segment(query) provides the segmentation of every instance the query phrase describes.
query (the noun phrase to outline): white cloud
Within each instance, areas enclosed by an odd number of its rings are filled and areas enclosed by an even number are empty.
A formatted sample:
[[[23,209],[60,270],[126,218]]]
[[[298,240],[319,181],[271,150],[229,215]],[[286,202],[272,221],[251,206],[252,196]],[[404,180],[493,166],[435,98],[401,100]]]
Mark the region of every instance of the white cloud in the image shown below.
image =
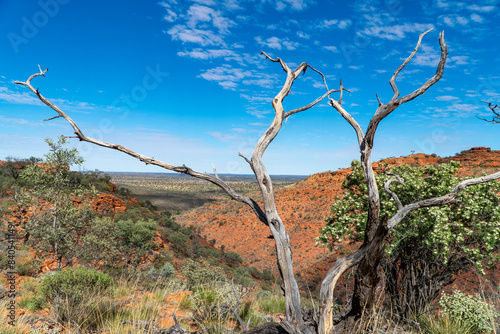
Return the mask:
[[[232,67],[228,65],[224,65],[214,68],[210,69],[200,75],[203,78],[210,81],[235,81],[233,82],[239,81],[244,78],[252,76],[251,71],[244,71],[240,69]]]
[[[484,21],[482,17],[480,15],[473,13],[475,14],[471,14],[471,20],[477,23],[482,23]]]
[[[251,79],[242,81],[242,84],[247,85],[254,85],[259,86],[265,88],[272,88],[275,82],[275,81],[273,78],[269,77],[267,78]]]
[[[224,65],[215,68],[209,69],[199,75],[204,79],[210,81],[215,81],[220,85],[226,89],[230,89],[234,90],[239,84],[259,86],[265,88],[272,88],[277,79],[277,75],[273,74],[259,73],[255,73],[249,70],[245,70],[228,65]],[[258,97],[253,97],[253,102],[257,101]]]
[[[297,36],[301,38],[308,39],[310,38],[310,35],[303,32],[302,31],[298,31],[297,34]]]
[[[196,28],[200,22],[207,23],[212,22],[213,26],[219,30],[219,32],[224,34],[228,32],[228,28],[235,25],[234,21],[224,18],[219,11],[215,11],[215,10],[209,7],[198,5],[192,5],[189,9],[187,14],[188,18],[188,26],[192,28]]]
[[[342,29],[346,29],[347,27],[351,25],[352,21],[350,20],[341,20],[338,25],[338,28]]]
[[[9,89],[9,88],[0,86],[0,102],[4,102],[16,104],[20,104],[40,106],[45,105],[30,92],[17,92]],[[110,107],[100,106],[96,105],[92,103],[79,101],[71,101],[63,99],[53,99],[50,98],[48,99],[58,107],[66,111],[78,112],[83,113],[88,113],[95,110],[111,110]]]
[[[413,58],[412,63],[416,65],[423,66],[430,66],[435,67],[438,65],[440,58],[440,53],[437,52],[437,50],[431,47],[426,44],[421,44],[421,45],[415,57]]]
[[[416,32],[421,33],[434,27],[432,24],[408,23],[402,25],[386,26],[377,26],[364,29],[360,34],[377,37],[385,39],[394,40],[400,40],[406,37],[405,33],[412,33]]]
[[[276,37],[271,37],[264,40],[259,36],[255,37],[256,42],[262,46],[265,46],[274,49],[280,50],[284,48],[288,50],[292,50],[297,49],[295,48],[299,46],[299,43],[290,41],[287,39],[280,39]]]
[[[450,59],[451,62],[454,62],[455,65],[465,65],[470,63],[467,61],[469,57],[467,56],[454,56],[450,57]]]
[[[185,43],[194,43],[199,44],[203,46],[212,45],[225,45],[225,43],[221,36],[215,34],[211,31],[208,30],[190,29],[183,25],[176,25],[166,32],[172,37],[172,40],[179,40]]]
[[[435,98],[438,101],[452,101],[459,100],[459,98],[454,96],[449,95],[445,95],[443,96],[439,96]]]
[[[313,1],[301,0],[280,0],[276,2],[276,9],[280,11],[284,10],[290,7],[294,10],[295,10],[299,11],[304,9],[310,4],[307,2],[311,2]]]
[[[224,58],[226,61],[233,60],[240,62],[242,61],[242,57],[234,51],[227,49],[215,49],[205,50],[200,48],[196,48],[190,51],[181,51],[177,53],[179,56],[188,57],[196,59],[207,59]]]
[[[167,15],[164,16],[164,19],[169,22],[174,22],[177,18],[177,14],[171,10],[169,9],[167,9]]]
[[[325,19],[318,24],[317,23],[316,28],[323,29],[329,29],[334,28],[345,29],[351,25],[352,21],[348,19],[344,20],[339,20],[335,19],[329,20]]]
[[[204,4],[202,5],[212,6],[216,4],[214,0],[191,0],[197,3]]]
[[[332,46],[324,46],[324,49],[331,51],[335,53],[337,53],[340,51],[336,48],[338,47]]]
[[[228,142],[238,138],[237,136],[229,134],[218,132],[208,132],[208,134],[219,140],[223,142]]]
[[[440,18],[444,21],[442,22],[448,26],[453,27],[457,25],[462,26],[464,26],[468,24],[469,20],[466,18],[465,17],[454,14],[446,16],[441,16]]]
[[[29,123],[30,122],[24,119],[18,118],[7,118],[0,115],[0,121],[3,123],[10,123],[16,125],[24,125]]]
[[[469,10],[481,12],[490,12],[494,10],[495,10],[495,6],[480,6],[476,4],[474,4],[467,7]]]
[[[0,101],[5,102],[19,104],[38,105],[42,105],[42,102],[38,99],[34,97],[35,96],[30,93],[26,92],[21,92],[21,93],[10,90],[6,87],[0,87]]]
[[[231,10],[235,10],[242,9],[242,8],[239,3],[241,1],[237,0],[224,0],[224,6],[227,8]]]

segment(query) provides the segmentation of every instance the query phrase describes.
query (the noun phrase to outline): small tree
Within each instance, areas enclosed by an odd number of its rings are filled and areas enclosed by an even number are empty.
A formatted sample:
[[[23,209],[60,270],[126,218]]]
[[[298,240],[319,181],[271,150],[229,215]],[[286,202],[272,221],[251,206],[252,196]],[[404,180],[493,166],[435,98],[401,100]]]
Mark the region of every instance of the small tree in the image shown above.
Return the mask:
[[[398,313],[406,317],[410,314],[418,314],[424,311],[427,303],[435,299],[443,287],[453,282],[455,275],[474,266],[483,273],[483,261],[498,260],[494,253],[500,246],[500,182],[491,182],[471,187],[457,195],[457,202],[449,206],[424,208],[411,212],[389,234],[386,249],[388,255],[382,262],[385,274],[385,285],[393,306]],[[381,216],[393,216],[399,208],[389,193],[393,191],[397,193],[402,205],[429,198],[445,195],[449,190],[465,179],[455,176],[460,164],[456,161],[436,166],[421,167],[401,166],[389,168],[387,164],[380,165],[384,171],[375,176],[379,188],[385,187],[388,191],[380,194]],[[341,241],[351,241],[358,242],[363,241],[368,210],[366,185],[359,161],[353,161],[351,173],[343,184],[345,191],[342,199],[338,198],[332,208],[332,215],[326,219],[326,224],[317,241],[332,248],[342,245]],[[398,175],[398,183],[393,186],[392,190],[387,187],[394,175]]]
[[[73,200],[75,197],[90,196],[94,194],[93,189],[80,186],[72,175],[70,169],[73,166],[82,164],[84,160],[78,154],[77,149],[65,149],[66,138],[61,137],[55,142],[50,139],[45,139],[50,148],[50,152],[45,155],[44,163],[38,164],[33,163],[24,168],[19,177],[27,184],[26,188],[20,190],[15,196],[18,203],[28,214],[28,219],[24,221],[25,237],[25,242],[29,242],[37,250],[46,254],[53,254],[57,261],[57,269],[60,269],[64,258],[68,259],[73,255],[78,235],[91,218],[93,211],[89,204],[76,205]]]

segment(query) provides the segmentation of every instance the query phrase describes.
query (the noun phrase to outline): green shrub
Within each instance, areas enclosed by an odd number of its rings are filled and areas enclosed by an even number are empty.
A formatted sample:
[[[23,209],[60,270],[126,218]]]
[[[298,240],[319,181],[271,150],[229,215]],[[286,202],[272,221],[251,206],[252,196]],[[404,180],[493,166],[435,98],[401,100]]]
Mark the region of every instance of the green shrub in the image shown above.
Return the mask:
[[[184,260],[182,266],[180,270],[182,274],[186,279],[189,288],[193,289],[203,284],[212,284],[225,278],[222,269],[219,267],[214,267],[205,262],[199,263],[192,260],[188,258]]]
[[[244,287],[247,287],[253,283],[250,274],[247,269],[248,268],[243,267],[239,267],[232,271],[233,278],[235,283],[240,285]]]
[[[185,234],[181,232],[176,232],[171,235],[168,238],[172,245],[172,247],[176,250],[186,250],[188,246],[188,243],[189,237]]]
[[[174,266],[170,263],[166,262],[163,266],[163,267],[157,269],[155,268],[150,269],[147,273],[147,275],[158,279],[167,278],[176,273]]]
[[[238,253],[232,251],[228,251],[224,253],[224,258],[225,260],[230,266],[235,267],[240,265],[243,261],[241,257]]]
[[[500,315],[494,308],[481,298],[479,294],[469,295],[455,289],[450,295],[443,293],[439,301],[439,303],[443,309],[442,312],[442,316],[447,316],[455,321],[472,328],[476,333],[493,332],[492,324],[492,320]]]
[[[41,280],[41,284],[39,288],[39,292],[47,301],[52,302],[58,299],[66,300],[71,304],[68,306],[74,305],[86,298],[85,293],[89,288],[96,292],[104,292],[112,285],[112,279],[108,275],[100,273],[94,270],[90,270],[83,268],[74,269],[70,268],[67,268],[45,276]]]
[[[32,312],[43,309],[47,306],[47,302],[45,298],[41,296],[35,295],[36,296],[31,296],[26,298],[22,298],[19,302],[19,307],[21,308],[25,308]]]

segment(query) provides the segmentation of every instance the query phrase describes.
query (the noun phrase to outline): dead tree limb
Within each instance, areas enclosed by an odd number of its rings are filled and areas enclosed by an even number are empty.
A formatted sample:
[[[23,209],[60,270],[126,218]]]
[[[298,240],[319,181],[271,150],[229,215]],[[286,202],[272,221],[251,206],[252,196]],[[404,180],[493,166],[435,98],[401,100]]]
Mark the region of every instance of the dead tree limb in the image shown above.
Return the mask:
[[[478,116],[476,116],[477,118],[491,123],[500,123],[500,106],[495,104],[495,106],[493,103],[489,102],[481,101],[489,104],[488,105],[488,106],[494,116],[490,119],[483,118]]]

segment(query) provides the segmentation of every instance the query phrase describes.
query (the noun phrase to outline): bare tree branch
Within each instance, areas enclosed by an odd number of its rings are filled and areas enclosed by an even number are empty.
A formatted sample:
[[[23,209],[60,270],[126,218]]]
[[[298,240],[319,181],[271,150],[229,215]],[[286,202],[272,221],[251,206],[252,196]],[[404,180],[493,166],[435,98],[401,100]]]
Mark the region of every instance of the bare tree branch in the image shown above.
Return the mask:
[[[329,95],[334,92],[338,92],[340,90],[336,89],[333,89],[326,92],[326,93],[319,97],[315,100],[309,104],[305,106],[286,112],[284,117],[285,119],[294,114],[304,111],[313,107],[322,100]]]
[[[233,308],[229,302],[226,302],[228,306],[237,320],[240,326],[243,331],[247,331],[248,330],[248,326],[250,322],[250,318],[248,323],[246,325],[240,316],[239,313],[240,303],[240,299],[236,291],[234,284],[234,279],[231,280],[232,291],[234,295],[236,302],[236,304]]]
[[[361,146],[364,139],[364,135],[363,131],[361,127],[357,122],[342,106],[339,102],[334,99],[330,98],[329,103],[332,107],[336,109],[339,113],[354,129],[356,133],[358,141],[358,145]]]
[[[394,94],[392,99],[391,100],[392,102],[396,100],[399,96],[399,91],[395,82],[396,78],[399,73],[411,60],[417,52],[420,46],[422,40],[424,36],[428,33],[433,30],[432,28],[419,35],[419,38],[416,46],[413,51],[410,55],[403,63],[394,73],[390,80],[390,84],[393,90]]]
[[[55,115],[57,116],[54,116],[50,118],[42,120],[41,122],[45,122],[55,119],[62,117],[59,115]]]
[[[487,119],[477,116],[475,116],[479,119],[492,123],[500,123],[500,112],[496,110],[499,109],[500,109],[500,106],[498,105],[493,105],[491,102],[487,102],[483,101],[481,102],[488,103],[488,106],[495,116],[492,116],[492,119]]]
[[[384,188],[389,195],[394,199],[397,205],[398,209],[402,209],[404,207],[403,206],[397,195],[393,192],[391,191],[389,187],[392,182],[394,182],[398,183],[402,185],[406,185],[405,184],[398,175],[394,174],[387,174],[389,175],[393,175],[396,177],[390,179],[384,184]]]

